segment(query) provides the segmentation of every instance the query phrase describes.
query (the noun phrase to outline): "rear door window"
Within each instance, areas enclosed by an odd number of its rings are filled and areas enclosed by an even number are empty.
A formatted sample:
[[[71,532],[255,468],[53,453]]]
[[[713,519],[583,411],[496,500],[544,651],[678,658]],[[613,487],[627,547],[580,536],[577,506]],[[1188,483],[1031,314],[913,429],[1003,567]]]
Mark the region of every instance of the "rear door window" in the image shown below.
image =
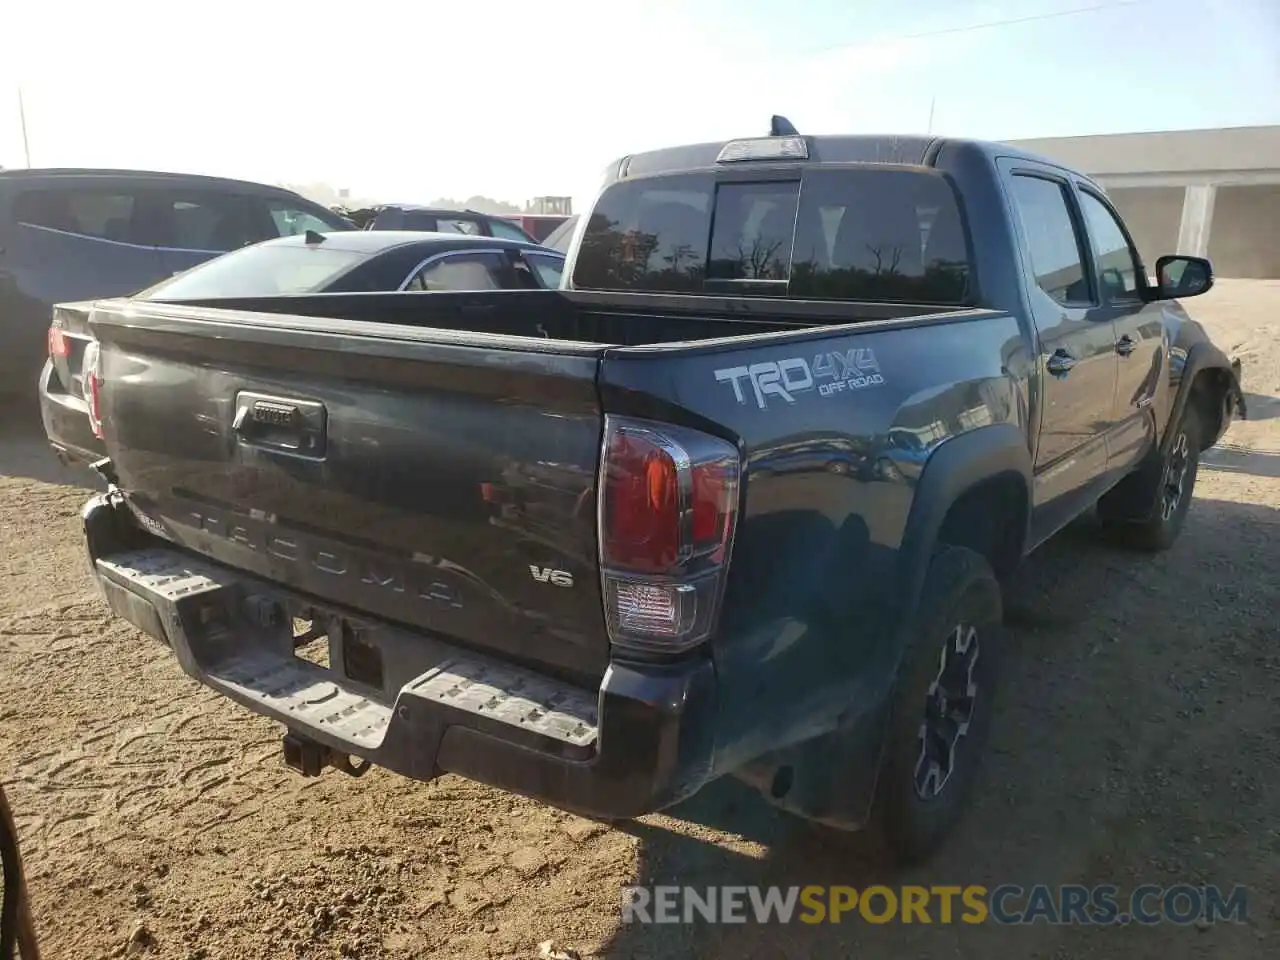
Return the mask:
[[[535,273],[541,286],[550,289],[558,289],[560,285],[565,258],[541,253],[526,253],[524,258]]]
[[[486,251],[452,253],[433,258],[419,268],[409,279],[403,289],[417,292],[442,290],[465,291],[494,290],[514,287],[515,283],[510,277],[510,267],[503,253]]]
[[[159,249],[165,268],[171,274],[180,272],[223,253],[270,238],[269,226],[253,215],[256,209],[245,195],[208,190],[175,188],[155,188],[140,197],[145,214],[139,226]]]
[[[47,190],[29,191],[18,196],[14,204],[13,217],[19,223],[86,237],[132,243],[145,243],[144,239],[137,236],[133,228],[135,197],[129,192],[88,187],[65,190]]]
[[[5,241],[10,256],[29,270],[29,294],[46,305],[64,301],[129,295],[166,275],[166,267],[148,227],[150,220],[147,192],[115,178],[78,177],[65,183],[24,191],[14,197],[11,217],[15,223],[16,242]]]
[[[620,183],[608,188],[592,213],[580,244],[573,280],[577,288],[697,293],[729,292],[802,298],[960,305],[970,302],[971,260],[959,204],[952,186],[942,175],[918,168],[842,167],[808,170],[802,179],[716,182],[711,174],[673,175]]]
[[[160,246],[182,251],[203,252],[226,252],[265,239],[261,227],[254,224],[248,198],[237,194],[197,191],[163,191],[155,226]]]

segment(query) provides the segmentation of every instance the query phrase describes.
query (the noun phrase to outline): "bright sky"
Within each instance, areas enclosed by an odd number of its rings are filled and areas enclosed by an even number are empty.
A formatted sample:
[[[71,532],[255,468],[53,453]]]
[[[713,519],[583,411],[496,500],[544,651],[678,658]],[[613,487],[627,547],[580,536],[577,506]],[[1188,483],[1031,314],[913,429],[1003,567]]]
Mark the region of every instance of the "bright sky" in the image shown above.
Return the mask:
[[[324,182],[372,199],[415,201],[480,194],[521,203],[538,194],[574,195],[576,210],[589,203],[604,165],[622,154],[659,146],[764,133],[771,113],[784,113],[803,133],[925,132],[934,100],[933,132],[997,139],[1280,123],[1280,2],[1276,0],[618,0],[430,0],[426,2],[235,0],[196,5],[125,0],[102,4],[48,0],[7,5],[0,43],[0,166],[24,165],[17,90],[23,86],[32,165],[115,166],[211,173],[271,182]]]

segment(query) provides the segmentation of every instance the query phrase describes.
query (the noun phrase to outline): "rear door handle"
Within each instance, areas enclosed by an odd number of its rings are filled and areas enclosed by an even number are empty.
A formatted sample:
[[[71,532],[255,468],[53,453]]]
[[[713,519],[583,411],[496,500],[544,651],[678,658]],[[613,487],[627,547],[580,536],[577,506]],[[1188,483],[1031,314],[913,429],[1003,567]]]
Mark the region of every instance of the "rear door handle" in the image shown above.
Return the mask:
[[[1050,356],[1047,362],[1047,368],[1050,373],[1056,375],[1066,375],[1079,362],[1064,349],[1059,348]]]
[[[1122,356],[1128,356],[1136,349],[1137,343],[1130,335],[1126,334],[1119,339],[1116,343],[1115,350]]]

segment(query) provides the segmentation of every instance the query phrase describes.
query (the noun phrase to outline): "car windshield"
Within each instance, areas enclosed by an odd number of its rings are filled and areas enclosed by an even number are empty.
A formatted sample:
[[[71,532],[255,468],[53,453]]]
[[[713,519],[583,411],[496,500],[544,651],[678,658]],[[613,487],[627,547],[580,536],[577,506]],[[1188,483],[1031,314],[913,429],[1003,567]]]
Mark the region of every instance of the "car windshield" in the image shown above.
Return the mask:
[[[203,299],[217,297],[252,297],[300,294],[318,292],[371,255],[367,252],[341,249],[324,245],[266,242],[237,250],[207,261],[140,292],[138,298],[156,300]]]
[[[572,285],[579,289],[628,290],[957,305],[970,302],[971,260],[957,197],[952,185],[934,170],[877,166],[860,169],[837,167],[811,169],[790,179],[716,181],[712,174],[674,174],[619,182],[606,189],[591,214],[579,247]]]

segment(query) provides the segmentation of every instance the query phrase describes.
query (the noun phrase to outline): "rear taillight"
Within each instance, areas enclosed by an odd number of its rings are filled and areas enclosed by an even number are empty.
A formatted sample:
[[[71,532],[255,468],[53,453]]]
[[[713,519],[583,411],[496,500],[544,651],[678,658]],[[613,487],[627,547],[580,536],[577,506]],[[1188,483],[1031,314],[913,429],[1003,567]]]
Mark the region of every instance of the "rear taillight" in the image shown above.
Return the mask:
[[[615,646],[647,651],[683,652],[706,639],[715,627],[738,510],[740,463],[738,450],[727,441],[685,428],[606,416],[604,448],[599,489],[600,554],[608,627]]]
[[[85,349],[82,362],[83,395],[88,407],[88,412],[91,428],[96,437],[103,438],[103,422],[101,408],[102,365],[100,348],[97,341],[89,341]]]
[[[48,331],[48,352],[50,357],[54,359],[65,358],[69,357],[69,345],[61,327],[52,324]]]

